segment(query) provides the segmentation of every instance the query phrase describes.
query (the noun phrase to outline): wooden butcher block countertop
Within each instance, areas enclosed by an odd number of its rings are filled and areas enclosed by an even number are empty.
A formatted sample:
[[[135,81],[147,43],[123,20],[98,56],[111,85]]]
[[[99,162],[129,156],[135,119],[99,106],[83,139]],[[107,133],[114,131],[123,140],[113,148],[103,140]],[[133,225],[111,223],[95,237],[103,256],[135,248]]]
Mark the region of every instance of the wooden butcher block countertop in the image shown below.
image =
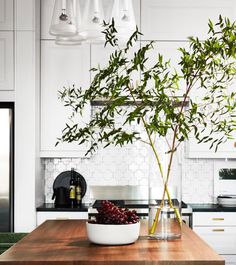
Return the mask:
[[[88,241],[86,233],[86,224],[84,220],[50,220],[45,222],[24,238],[0,256],[0,264],[9,265],[48,265],[46,264],[54,265],[225,265],[224,260],[217,254],[202,240],[190,229],[185,225],[183,225],[183,232],[181,240],[169,241],[164,241],[148,240],[146,236],[147,223],[142,220],[141,227],[141,236],[134,244],[119,246],[102,246],[93,244]]]

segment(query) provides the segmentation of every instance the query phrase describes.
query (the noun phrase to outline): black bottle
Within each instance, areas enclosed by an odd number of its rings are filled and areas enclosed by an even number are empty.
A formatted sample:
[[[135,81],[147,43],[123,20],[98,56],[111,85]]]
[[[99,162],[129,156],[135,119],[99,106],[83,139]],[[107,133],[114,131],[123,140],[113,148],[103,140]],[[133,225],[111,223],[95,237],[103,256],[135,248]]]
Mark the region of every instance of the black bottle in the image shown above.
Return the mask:
[[[81,190],[82,192],[81,180],[79,176],[78,177],[76,183],[76,198],[77,206],[81,207],[82,205],[82,199],[81,192],[82,194]]]
[[[70,200],[70,205],[71,207],[75,207],[77,205],[76,200],[76,181],[74,168],[72,168],[71,171],[70,187],[70,192],[69,196]]]

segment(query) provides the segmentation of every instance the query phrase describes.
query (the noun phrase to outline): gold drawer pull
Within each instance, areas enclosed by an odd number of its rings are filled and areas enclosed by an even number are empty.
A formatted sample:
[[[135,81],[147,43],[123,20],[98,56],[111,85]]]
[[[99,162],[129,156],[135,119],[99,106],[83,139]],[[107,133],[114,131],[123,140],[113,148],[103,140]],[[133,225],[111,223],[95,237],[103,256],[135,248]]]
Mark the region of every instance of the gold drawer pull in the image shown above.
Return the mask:
[[[212,229],[212,232],[224,232],[226,230],[222,229]]]
[[[225,219],[223,218],[212,218],[213,221],[223,221]]]

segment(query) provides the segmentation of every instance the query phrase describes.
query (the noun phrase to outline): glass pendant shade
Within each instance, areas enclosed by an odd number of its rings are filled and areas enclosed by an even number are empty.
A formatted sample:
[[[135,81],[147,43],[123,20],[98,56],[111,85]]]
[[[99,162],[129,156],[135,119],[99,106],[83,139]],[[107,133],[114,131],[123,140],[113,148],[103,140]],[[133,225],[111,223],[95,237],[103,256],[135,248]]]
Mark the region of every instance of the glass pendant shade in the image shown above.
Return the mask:
[[[69,37],[57,36],[55,42],[58,45],[65,45],[72,46],[81,45],[84,40],[84,38],[78,34],[77,35]]]
[[[72,36],[77,34],[77,26],[75,18],[75,13],[73,0],[55,0],[53,15],[51,24],[49,32],[51,35],[69,37],[67,36]]]
[[[66,36],[56,36],[56,38],[55,42],[57,45],[72,46],[80,45],[86,40],[85,36],[84,36],[81,34],[79,32],[81,25],[81,10],[80,1],[78,0],[74,0],[73,5],[74,3],[74,7],[76,18],[76,23],[77,31],[76,35],[70,36],[64,37]]]
[[[102,2],[101,0],[86,0],[86,4],[84,12],[82,19],[82,23],[79,31],[83,34],[82,35],[86,36],[87,40],[91,42],[95,42],[104,41],[105,39],[104,35],[102,32],[104,29],[102,25],[103,25],[104,15],[103,9]]]
[[[136,25],[134,12],[132,0],[114,0],[111,15],[111,20],[114,19],[115,24],[115,28],[116,28],[118,33],[117,36],[119,41],[124,42],[128,41],[129,38],[135,30],[136,29]]]

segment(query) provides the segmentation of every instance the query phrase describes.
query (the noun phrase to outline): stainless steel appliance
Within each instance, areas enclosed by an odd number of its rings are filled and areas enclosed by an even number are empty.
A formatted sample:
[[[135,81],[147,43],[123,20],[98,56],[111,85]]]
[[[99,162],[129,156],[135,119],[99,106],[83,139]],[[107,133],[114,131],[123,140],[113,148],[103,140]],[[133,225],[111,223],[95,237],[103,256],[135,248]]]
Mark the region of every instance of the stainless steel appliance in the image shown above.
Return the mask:
[[[229,161],[225,160],[227,161],[218,161],[214,162],[214,196],[215,202],[224,207],[236,207],[236,162],[234,161]]]
[[[13,166],[13,160],[14,152],[13,153],[14,144],[13,146],[14,132],[13,128],[14,126],[14,103],[0,103],[0,232],[13,232],[13,173],[14,175]]]
[[[90,186],[90,194],[91,206],[89,209],[89,218],[92,219],[97,213],[97,208],[99,208],[102,200],[107,200],[111,201],[118,206],[124,208],[128,208],[136,211],[138,216],[142,219],[148,218],[148,209],[149,211],[148,202],[148,186]],[[190,227],[192,227],[192,211],[191,207],[182,202],[182,220]]]

